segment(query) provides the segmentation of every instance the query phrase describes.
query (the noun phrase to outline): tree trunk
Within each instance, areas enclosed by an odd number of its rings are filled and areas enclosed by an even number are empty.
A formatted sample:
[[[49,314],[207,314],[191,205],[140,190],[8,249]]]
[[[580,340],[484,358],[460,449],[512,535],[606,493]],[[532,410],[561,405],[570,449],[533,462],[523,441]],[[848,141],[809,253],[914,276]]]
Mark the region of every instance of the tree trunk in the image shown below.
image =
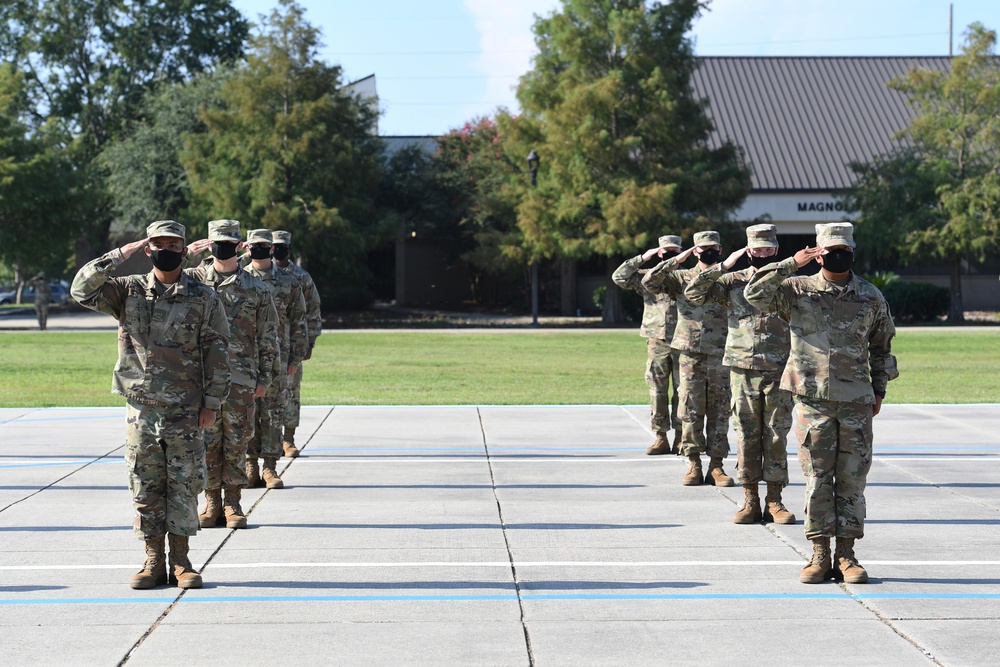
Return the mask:
[[[957,257],[952,259],[951,264],[950,287],[950,294],[951,298],[948,321],[953,324],[964,324],[964,311],[961,280],[962,276],[962,257]]]
[[[602,322],[610,324],[616,324],[624,322],[625,318],[623,305],[621,297],[621,291],[614,283],[611,278],[613,273],[621,263],[619,256],[608,256],[606,260],[605,285],[606,286],[602,318]]]

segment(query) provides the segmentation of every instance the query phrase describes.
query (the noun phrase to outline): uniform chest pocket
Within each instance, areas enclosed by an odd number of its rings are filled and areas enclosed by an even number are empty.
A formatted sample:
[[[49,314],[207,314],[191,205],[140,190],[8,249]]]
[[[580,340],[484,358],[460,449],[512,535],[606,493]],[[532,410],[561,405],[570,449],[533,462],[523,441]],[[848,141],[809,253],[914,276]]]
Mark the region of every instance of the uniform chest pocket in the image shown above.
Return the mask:
[[[126,297],[124,315],[121,325],[123,330],[131,334],[145,334],[149,333],[151,323],[150,304],[143,294],[130,294]]]
[[[170,310],[164,325],[161,342],[165,344],[169,343],[177,346],[196,341],[198,324],[191,315],[192,304],[188,302],[178,301],[172,303]]]
[[[795,305],[790,323],[791,326],[800,330],[803,335],[807,335],[815,333],[824,327],[825,323],[825,318],[821,302],[818,295],[805,293],[799,301]]]
[[[850,301],[838,301],[835,307],[835,325],[837,329],[845,333],[866,335],[870,329],[874,311],[873,304],[867,301],[856,302]]]

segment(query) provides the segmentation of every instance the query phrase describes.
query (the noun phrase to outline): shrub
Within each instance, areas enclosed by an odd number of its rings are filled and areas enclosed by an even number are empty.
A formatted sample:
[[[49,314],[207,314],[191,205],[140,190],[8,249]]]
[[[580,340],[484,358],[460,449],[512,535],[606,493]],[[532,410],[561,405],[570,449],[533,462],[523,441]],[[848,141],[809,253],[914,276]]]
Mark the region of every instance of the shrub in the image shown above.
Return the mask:
[[[905,323],[930,321],[947,314],[950,306],[950,292],[948,288],[920,282],[905,282],[901,280],[893,280],[884,285],[881,290],[887,301],[895,321]]]

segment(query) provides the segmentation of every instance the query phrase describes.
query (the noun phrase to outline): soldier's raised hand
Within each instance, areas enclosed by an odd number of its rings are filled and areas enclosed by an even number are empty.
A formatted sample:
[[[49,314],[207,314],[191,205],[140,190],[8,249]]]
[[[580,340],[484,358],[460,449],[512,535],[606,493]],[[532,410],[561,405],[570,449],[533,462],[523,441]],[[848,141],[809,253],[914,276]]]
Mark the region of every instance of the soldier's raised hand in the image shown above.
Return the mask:
[[[209,249],[212,245],[212,241],[208,239],[200,239],[202,240],[195,241],[188,245],[188,250],[190,255],[194,255]]]
[[[653,248],[644,252],[642,256],[643,261],[648,261],[654,257],[660,255],[660,248]]]
[[[727,270],[731,268],[747,251],[748,247],[745,246],[735,251],[723,262],[723,268]]]
[[[808,246],[794,254],[794,259],[796,264],[799,268],[803,267],[823,254],[823,249],[818,247],[814,248]]]
[[[120,250],[124,258],[127,259],[138,250],[148,245],[150,239],[146,238],[125,245],[120,248]]]

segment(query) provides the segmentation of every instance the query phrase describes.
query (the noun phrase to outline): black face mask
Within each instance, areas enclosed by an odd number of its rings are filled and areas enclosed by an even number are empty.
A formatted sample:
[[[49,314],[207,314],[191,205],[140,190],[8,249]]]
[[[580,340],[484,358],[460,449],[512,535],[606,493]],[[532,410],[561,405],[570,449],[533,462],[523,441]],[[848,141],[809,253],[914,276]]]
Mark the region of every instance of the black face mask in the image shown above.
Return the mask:
[[[776,259],[775,256],[761,257],[756,257],[751,255],[749,258],[750,265],[755,268],[759,269],[777,260]]]
[[[280,261],[284,261],[288,258],[290,250],[286,244],[276,244],[272,246],[273,250],[273,258]]]
[[[237,244],[230,242],[213,242],[211,249],[212,255],[219,260],[227,260],[236,256],[237,252]]]
[[[721,255],[721,251],[719,249],[711,248],[706,248],[699,254],[699,261],[707,265],[715,264],[719,259]]]
[[[259,260],[269,259],[271,255],[271,247],[259,244],[250,246],[250,255],[252,259]]]
[[[668,250],[670,251],[665,251],[660,255],[661,261],[670,259],[680,254],[676,251]]]
[[[165,249],[152,249],[150,252],[150,257],[155,268],[163,272],[168,273],[173,271],[179,268],[183,259],[183,252],[179,252]]]
[[[845,273],[851,270],[854,259],[854,252],[843,249],[830,250],[827,254],[822,256],[823,260],[823,268],[832,273],[837,274]]]

